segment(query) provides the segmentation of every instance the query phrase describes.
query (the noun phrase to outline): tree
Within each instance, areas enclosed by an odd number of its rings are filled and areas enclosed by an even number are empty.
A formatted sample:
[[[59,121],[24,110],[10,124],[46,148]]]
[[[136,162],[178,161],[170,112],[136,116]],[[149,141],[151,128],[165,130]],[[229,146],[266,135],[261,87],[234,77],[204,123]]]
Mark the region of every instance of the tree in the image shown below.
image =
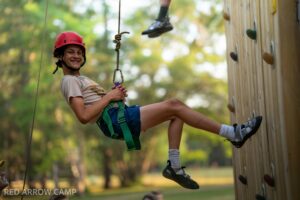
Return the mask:
[[[0,156],[7,160],[10,179],[22,179],[25,170],[27,141],[33,117],[35,121],[33,135],[29,179],[43,183],[51,177],[57,181],[59,177],[68,177],[83,193],[85,174],[102,173],[105,177],[105,188],[110,188],[110,174],[118,175],[122,186],[129,186],[138,182],[142,174],[146,173],[150,168],[165,164],[167,149],[166,127],[162,125],[152,129],[142,136],[142,151],[131,153],[126,151],[124,143],[111,140],[99,135],[101,131],[95,126],[84,126],[78,123],[71,110],[60,95],[60,71],[53,77],[54,63],[52,57],[53,43],[57,34],[62,31],[69,30],[77,31],[84,36],[87,47],[87,64],[82,69],[83,73],[98,81],[105,88],[111,88],[113,71],[115,66],[115,56],[113,38],[117,28],[117,23],[111,24],[112,19],[117,20],[117,13],[113,8],[112,1],[92,2],[88,4],[84,1],[49,1],[46,34],[46,39],[42,41],[43,25],[46,5],[44,1],[37,0],[27,1],[15,1],[3,0],[0,7],[2,15],[0,22],[0,56],[1,60],[0,99],[0,124]],[[203,2],[184,0],[171,2],[171,20],[175,27],[173,31],[159,38],[151,40],[140,35],[143,28],[147,27],[155,17],[157,10],[144,6],[127,16],[122,16],[121,30],[132,32],[122,38],[121,59],[120,67],[123,71],[129,94],[128,103],[143,105],[163,100],[172,97],[176,97],[188,103],[194,101],[194,108],[221,122],[228,122],[228,111],[224,108],[227,97],[226,80],[218,79],[208,72],[201,70],[208,63],[217,64],[225,62],[224,55],[216,52],[214,40],[222,34],[223,30],[221,14],[213,4],[209,14],[198,12]],[[185,126],[182,150],[186,162],[198,164],[208,164],[218,154],[219,149],[226,149],[226,153],[219,160],[230,159],[230,146],[223,143],[216,137]],[[41,43],[45,43],[44,55],[39,86],[37,113],[33,112],[38,73],[40,65]],[[157,1],[146,2],[153,8],[157,7]],[[128,5],[123,4],[123,10]]]

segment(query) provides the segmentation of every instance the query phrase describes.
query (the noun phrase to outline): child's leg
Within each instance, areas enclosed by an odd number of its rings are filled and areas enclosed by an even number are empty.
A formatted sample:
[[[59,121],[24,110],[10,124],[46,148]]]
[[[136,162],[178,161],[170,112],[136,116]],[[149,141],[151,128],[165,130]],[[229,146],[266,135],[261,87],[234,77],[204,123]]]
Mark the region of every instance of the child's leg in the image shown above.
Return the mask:
[[[145,106],[141,107],[141,130],[144,131],[163,122],[178,118],[185,123],[193,127],[211,132],[217,134],[226,138],[230,140],[234,146],[240,148],[244,143],[248,139],[254,134],[255,134],[261,124],[262,118],[261,116],[254,117],[248,121],[242,124],[233,126],[224,125],[214,121],[208,118],[202,114],[193,110],[184,104],[180,101],[176,99],[172,99],[166,101]],[[170,133],[174,135],[174,132]],[[173,135],[172,138],[176,138]]]
[[[230,142],[237,147],[241,147],[247,139],[251,137],[259,127],[262,117],[256,117],[241,125],[229,126],[220,124],[193,110],[178,100],[176,99],[169,100],[141,107],[140,111],[141,123],[141,130],[144,131],[166,121],[170,121],[168,132],[169,144],[169,159],[168,164],[163,171],[163,176],[176,182],[185,188],[194,189],[198,189],[199,185],[186,174],[184,170],[180,168],[179,155],[179,149],[182,131],[183,123],[186,123],[196,128],[205,130],[225,137],[231,139],[231,138],[240,140]]]
[[[195,111],[188,107],[180,101],[176,99],[173,99],[162,102],[153,104],[141,107],[141,129],[144,131],[159,124],[173,119],[178,118],[189,125],[196,128],[205,130],[214,133],[218,134],[221,126],[220,124],[208,118],[200,113]]]
[[[148,105],[141,108],[141,127],[143,131],[154,126],[166,121],[170,121],[168,131],[169,149],[168,154],[169,158],[168,163],[163,172],[163,176],[176,182],[182,186],[186,188],[193,189],[198,189],[199,185],[187,175],[183,169],[181,168],[179,155],[180,156],[179,148],[181,139],[183,124],[183,120],[178,117],[178,112],[179,113],[184,104],[174,99],[175,100],[170,100],[159,103]],[[182,112],[188,112],[187,111]]]
[[[160,8],[159,13],[157,19],[158,21],[162,21],[167,17],[170,3],[170,0],[161,0],[160,3]]]
[[[180,168],[179,152],[179,148],[181,139],[183,124],[184,122],[196,128],[203,129],[211,132],[218,133],[220,128],[220,125],[201,114],[192,110],[192,109],[188,107],[178,100],[172,99],[166,101],[145,106],[141,108],[141,130],[144,131],[154,126],[166,121],[170,121],[168,131],[169,153],[169,159],[173,168],[178,169]]]
[[[171,2],[171,0],[160,0],[160,6],[169,6]]]
[[[171,165],[171,167],[178,171],[181,167],[180,160],[180,153],[179,149],[181,140],[183,126],[183,122],[182,120],[178,118],[173,118],[175,119],[171,119],[169,124],[168,131],[168,142],[169,146],[168,155],[168,160],[170,161]]]
[[[169,149],[179,149],[181,138],[183,126],[183,121],[180,119],[178,118],[174,118],[170,120],[170,123],[168,129],[168,133]]]

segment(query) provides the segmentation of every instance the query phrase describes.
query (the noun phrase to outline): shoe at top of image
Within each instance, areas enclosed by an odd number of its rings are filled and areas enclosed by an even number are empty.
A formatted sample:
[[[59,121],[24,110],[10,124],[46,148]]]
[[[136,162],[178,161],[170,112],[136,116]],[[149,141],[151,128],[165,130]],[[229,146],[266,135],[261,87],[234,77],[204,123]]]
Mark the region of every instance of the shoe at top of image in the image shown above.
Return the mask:
[[[169,17],[165,17],[162,21],[157,20],[148,27],[148,29],[142,32],[142,35],[148,35],[149,38],[152,38],[157,37],[164,33],[172,30],[173,28],[173,27],[169,20]]]

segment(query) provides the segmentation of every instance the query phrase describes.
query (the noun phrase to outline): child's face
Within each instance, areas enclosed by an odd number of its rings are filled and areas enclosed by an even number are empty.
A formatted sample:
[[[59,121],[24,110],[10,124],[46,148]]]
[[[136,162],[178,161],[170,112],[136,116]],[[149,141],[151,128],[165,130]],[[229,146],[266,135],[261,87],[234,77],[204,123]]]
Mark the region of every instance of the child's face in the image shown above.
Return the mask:
[[[62,58],[65,63],[69,66],[75,69],[77,69],[79,70],[81,66],[84,61],[84,57],[83,53],[82,48],[76,45],[70,45],[65,49],[63,58]]]

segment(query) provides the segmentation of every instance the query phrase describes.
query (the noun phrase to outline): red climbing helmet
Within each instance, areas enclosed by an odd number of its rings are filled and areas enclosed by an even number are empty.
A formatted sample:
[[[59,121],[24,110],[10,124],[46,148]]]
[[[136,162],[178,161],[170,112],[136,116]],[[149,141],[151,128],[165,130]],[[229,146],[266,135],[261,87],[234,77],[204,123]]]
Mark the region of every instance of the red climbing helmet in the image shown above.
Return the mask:
[[[58,68],[62,68],[63,64],[68,68],[72,70],[74,70],[69,66],[62,60],[59,58],[64,54],[64,50],[67,45],[77,45],[81,47],[83,52],[83,56],[84,60],[81,66],[82,67],[86,62],[86,51],[82,36],[75,32],[67,31],[68,32],[63,32],[57,35],[54,46],[53,56],[59,59],[58,60],[56,63],[56,68],[53,72],[54,75],[58,69]]]
[[[59,52],[58,50],[63,47],[67,45],[71,45],[71,44],[75,45],[79,45],[83,50],[84,56],[85,54],[85,44],[84,44],[82,36],[75,32],[67,31],[68,32],[63,32],[59,34],[56,38],[55,44],[54,47],[54,53],[53,51],[54,57],[58,57],[59,56]]]

